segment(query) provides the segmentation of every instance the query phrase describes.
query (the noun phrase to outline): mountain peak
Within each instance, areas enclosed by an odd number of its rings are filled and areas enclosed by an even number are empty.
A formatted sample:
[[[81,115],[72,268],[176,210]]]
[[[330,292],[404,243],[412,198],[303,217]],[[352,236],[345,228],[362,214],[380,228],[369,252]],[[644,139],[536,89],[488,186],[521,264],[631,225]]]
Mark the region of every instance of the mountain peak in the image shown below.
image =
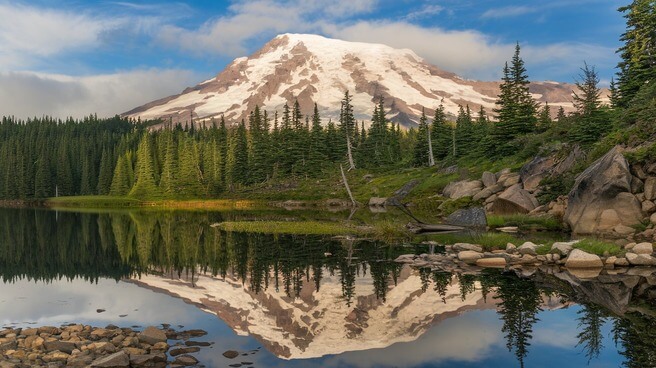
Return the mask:
[[[125,113],[127,116],[144,119],[160,118],[184,122],[192,117],[196,123],[224,116],[230,124],[246,118],[256,105],[271,112],[281,111],[283,106],[298,101],[303,114],[310,114],[316,102],[324,120],[338,117],[344,91],[351,91],[355,115],[358,120],[369,120],[375,104],[383,97],[389,119],[407,127],[414,126],[423,109],[433,111],[441,102],[448,114],[456,115],[460,105],[469,105],[474,112],[482,106],[490,113],[499,92],[499,83],[465,80],[428,63],[409,49],[396,49],[383,44],[356,42],[328,38],[320,35],[286,33],[277,36],[252,55],[236,59],[214,78],[187,89],[180,94],[155,101]],[[571,85],[535,82],[530,88],[538,102],[545,102],[571,110]]]

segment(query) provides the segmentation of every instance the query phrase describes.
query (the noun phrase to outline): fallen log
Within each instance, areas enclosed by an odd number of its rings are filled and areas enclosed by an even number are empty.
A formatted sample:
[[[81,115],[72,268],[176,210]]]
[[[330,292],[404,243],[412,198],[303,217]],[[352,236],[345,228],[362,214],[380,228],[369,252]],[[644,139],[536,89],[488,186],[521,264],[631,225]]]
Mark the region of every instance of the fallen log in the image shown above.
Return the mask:
[[[413,223],[409,223],[405,226],[409,231],[416,234],[421,233],[429,232],[446,233],[450,233],[461,232],[467,229],[460,226],[449,225],[443,224],[433,224]]]

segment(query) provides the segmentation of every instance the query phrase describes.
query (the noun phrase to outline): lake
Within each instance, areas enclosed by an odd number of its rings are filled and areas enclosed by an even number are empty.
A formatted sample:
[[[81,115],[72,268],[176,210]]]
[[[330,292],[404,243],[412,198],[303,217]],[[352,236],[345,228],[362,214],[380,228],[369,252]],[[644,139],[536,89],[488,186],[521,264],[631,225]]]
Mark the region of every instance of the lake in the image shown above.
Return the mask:
[[[0,327],[24,327],[76,323],[141,328],[166,324],[182,329],[202,329],[209,333],[200,339],[214,344],[194,354],[205,367],[223,367],[247,361],[253,367],[656,367],[656,328],[652,285],[656,285],[656,276],[646,269],[624,274],[606,273],[592,280],[565,272],[553,273],[530,270],[521,275],[492,269],[470,274],[453,274],[437,270],[412,268],[392,261],[400,254],[427,252],[426,246],[394,246],[374,241],[306,235],[276,235],[225,232],[212,225],[226,220],[258,218],[258,213],[129,211],[87,213],[3,208],[0,215]],[[221,353],[233,349],[244,355],[228,360]]]

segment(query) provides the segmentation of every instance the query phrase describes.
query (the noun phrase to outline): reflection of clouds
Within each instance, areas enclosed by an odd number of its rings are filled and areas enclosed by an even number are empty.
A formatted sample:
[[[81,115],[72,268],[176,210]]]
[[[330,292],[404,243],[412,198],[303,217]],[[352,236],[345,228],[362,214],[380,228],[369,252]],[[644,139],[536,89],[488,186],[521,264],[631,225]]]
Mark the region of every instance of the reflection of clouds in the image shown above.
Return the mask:
[[[414,342],[395,344],[385,349],[380,349],[348,353],[327,360],[321,365],[334,367],[347,366],[365,367],[384,366],[409,366],[432,363],[437,363],[451,360],[469,362],[479,362],[493,355],[494,349],[503,349],[504,340],[501,331],[501,323],[494,311],[475,311],[464,314],[462,318],[454,318],[443,321]]]
[[[577,337],[578,329],[576,318],[576,312],[580,309],[579,305],[574,308],[557,310],[553,311],[546,311],[539,314],[540,322],[534,326],[532,344],[537,345],[544,345],[566,349],[572,349],[577,345],[578,341]]]
[[[1,284],[0,289],[5,303],[0,303],[0,324],[6,324],[16,322],[35,322],[39,325],[57,325],[67,322],[76,322],[102,324],[112,323],[124,326],[136,324],[140,325],[165,323],[188,324],[194,321],[193,314],[188,313],[190,309],[196,310],[195,308],[171,297],[150,291],[131,284],[104,279],[99,280],[97,284],[78,279],[72,281],[58,280],[47,283],[22,280],[12,283]],[[98,308],[107,310],[102,313],[95,312]],[[127,314],[123,319],[117,316]]]

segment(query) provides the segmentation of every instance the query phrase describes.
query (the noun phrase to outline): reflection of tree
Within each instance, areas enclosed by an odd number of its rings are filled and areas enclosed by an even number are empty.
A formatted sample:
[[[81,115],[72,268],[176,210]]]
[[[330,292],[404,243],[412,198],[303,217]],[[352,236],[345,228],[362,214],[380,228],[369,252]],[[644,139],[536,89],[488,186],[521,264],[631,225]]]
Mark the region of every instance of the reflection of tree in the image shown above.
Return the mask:
[[[534,281],[504,275],[498,278],[497,285],[498,312],[501,316],[503,323],[502,332],[505,332],[506,344],[509,351],[513,351],[519,362],[521,367],[524,367],[524,360],[528,353],[528,349],[532,335],[532,327],[538,321],[537,314],[540,311],[541,297],[540,291]]]
[[[605,314],[601,307],[591,304],[583,304],[581,310],[576,313],[580,316],[577,318],[579,330],[577,347],[582,346],[589,363],[591,359],[598,357],[603,347],[603,336],[601,330],[602,327],[605,322]]]
[[[445,304],[446,302],[446,294],[447,288],[450,284],[452,280],[452,274],[445,272],[436,271],[432,273],[432,278],[434,285],[434,291],[438,293],[442,299]]]
[[[457,277],[460,288],[460,292],[461,298],[464,301],[468,295],[475,291],[475,282],[477,278],[475,275],[463,274],[457,274]]]
[[[613,332],[616,344],[621,345],[622,349],[620,352],[625,358],[623,365],[630,368],[656,367],[656,320],[655,318],[637,313],[631,313],[623,317],[618,317],[614,320],[613,327]]]

